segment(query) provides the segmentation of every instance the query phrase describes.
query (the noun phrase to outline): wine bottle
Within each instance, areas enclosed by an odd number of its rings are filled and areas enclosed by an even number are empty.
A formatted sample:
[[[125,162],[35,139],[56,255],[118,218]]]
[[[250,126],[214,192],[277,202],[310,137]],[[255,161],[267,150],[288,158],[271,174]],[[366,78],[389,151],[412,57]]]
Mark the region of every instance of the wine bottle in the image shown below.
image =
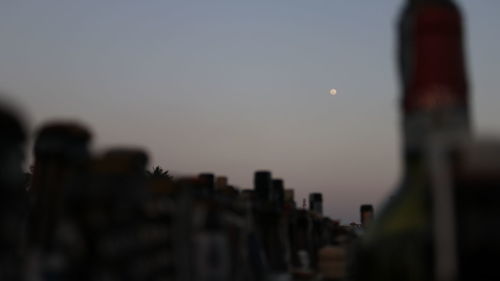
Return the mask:
[[[321,216],[323,215],[323,198],[321,193],[310,193],[309,196],[309,210]]]
[[[23,271],[22,268],[22,247],[25,223],[28,204],[26,190],[23,188],[25,176],[22,170],[22,162],[24,158],[23,150],[26,139],[26,133],[24,125],[16,113],[4,106],[0,106],[0,131],[2,136],[0,139],[0,250],[0,280],[22,280]]]
[[[365,230],[372,221],[374,216],[374,213],[373,206],[369,204],[365,204],[360,206],[360,221],[363,228]]]
[[[145,166],[149,160],[146,153],[140,149],[114,148],[93,160],[91,168],[90,181],[82,197],[85,202],[80,228],[84,230],[87,248],[86,270],[87,280],[97,280],[109,278],[115,280],[151,280],[155,278],[167,278],[163,275],[173,270],[173,260],[168,254],[169,241],[171,237],[169,229],[156,221],[151,220],[145,209],[148,202]]]
[[[75,229],[69,226],[66,197],[72,193],[78,177],[89,158],[89,144],[91,137],[89,130],[80,124],[69,122],[55,122],[44,125],[38,132],[35,140],[34,149],[35,162],[33,172],[32,183],[30,189],[32,204],[28,229],[28,240],[27,245],[28,249],[27,270],[28,274],[38,275],[38,278],[45,278],[59,280],[67,278],[70,273],[72,265],[69,257],[74,249],[66,244],[68,237],[72,235]],[[28,280],[34,277],[28,275]]]
[[[212,196],[215,190],[215,177],[213,173],[202,173],[198,176],[201,182],[202,192],[204,195],[205,196]]]
[[[455,216],[457,235],[455,235],[457,242],[457,247],[455,251],[458,256],[457,263],[457,273],[461,280],[500,280],[500,272],[496,267],[496,263],[500,250],[498,239],[500,235],[500,224],[498,218],[500,214],[500,139],[480,139],[475,140],[463,148],[459,156],[458,164],[451,168],[455,185],[454,197],[456,212]]]
[[[448,176],[436,170],[435,159],[446,167],[453,165],[451,154],[470,138],[469,96],[465,67],[461,11],[452,0],[409,0],[405,5],[400,18],[398,56],[402,95],[401,104],[403,140],[403,175],[400,186],[396,193],[386,205],[360,241],[355,260],[350,271],[353,280],[434,280],[441,281],[454,279],[453,274],[440,274],[444,271],[451,273],[453,261],[448,263],[448,269],[438,265],[436,235],[442,228],[436,228],[436,220],[442,212],[435,208],[440,202],[435,189],[445,189],[436,176]],[[435,150],[437,142],[439,147]]]

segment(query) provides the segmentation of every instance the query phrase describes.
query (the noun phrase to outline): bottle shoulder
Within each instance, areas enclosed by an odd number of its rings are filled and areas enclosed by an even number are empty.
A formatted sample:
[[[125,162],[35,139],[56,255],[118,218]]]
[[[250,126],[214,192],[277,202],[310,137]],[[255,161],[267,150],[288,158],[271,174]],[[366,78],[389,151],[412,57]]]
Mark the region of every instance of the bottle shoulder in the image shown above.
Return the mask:
[[[382,280],[386,281],[393,280],[429,280],[431,276],[432,258],[431,205],[429,198],[429,193],[425,186],[423,181],[419,182],[412,179],[412,186],[405,182],[401,185],[396,193],[385,206],[364,235],[360,238],[355,248],[350,273],[355,281],[367,280]]]
[[[431,212],[431,206],[429,190],[423,179],[419,181],[403,182],[395,194],[386,204],[381,211],[379,216],[375,220],[366,234],[367,240],[376,239],[382,236],[390,236],[397,235],[401,233],[416,232],[424,231],[430,226]]]

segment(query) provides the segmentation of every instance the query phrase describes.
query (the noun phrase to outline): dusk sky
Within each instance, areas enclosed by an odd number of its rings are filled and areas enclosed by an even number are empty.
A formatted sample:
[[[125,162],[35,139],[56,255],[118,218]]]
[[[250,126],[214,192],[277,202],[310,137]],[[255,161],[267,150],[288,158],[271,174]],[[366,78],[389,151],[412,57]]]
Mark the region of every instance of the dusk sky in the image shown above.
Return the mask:
[[[395,66],[395,21],[404,0],[158,0],[154,1],[96,0],[69,1],[57,0],[1,0],[0,5],[0,87],[24,112],[31,132],[45,121],[64,118],[76,119],[91,127],[95,136],[94,147],[96,152],[115,145],[143,147],[151,154],[150,166],[159,165],[175,174],[196,174],[206,172],[227,175],[230,183],[246,189],[253,186],[253,172],[258,169],[270,169],[275,177],[284,178],[286,187],[295,189],[298,203],[310,192],[324,192],[325,214],[346,223],[358,220],[358,208],[361,203],[373,203],[377,207],[398,184],[400,166],[399,145],[398,83]],[[476,131],[490,134],[500,131],[500,95],[496,93],[500,82],[500,0],[464,0],[460,2],[466,18],[467,58],[471,90],[473,115]],[[339,90],[336,96],[328,95],[331,88]]]

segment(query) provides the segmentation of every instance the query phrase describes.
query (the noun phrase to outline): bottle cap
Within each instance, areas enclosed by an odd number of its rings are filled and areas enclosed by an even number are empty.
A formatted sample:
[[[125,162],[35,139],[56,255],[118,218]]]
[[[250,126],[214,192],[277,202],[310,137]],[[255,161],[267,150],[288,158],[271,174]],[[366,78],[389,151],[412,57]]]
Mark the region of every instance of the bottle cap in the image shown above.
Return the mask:
[[[270,200],[271,181],[272,175],[271,177],[271,172],[267,171],[256,171],[254,177],[254,184],[256,196],[257,198],[255,199],[262,201],[262,202],[266,202]]]
[[[68,161],[75,160],[79,160],[88,157],[88,145],[91,139],[91,134],[85,126],[74,122],[54,122],[45,125],[38,131],[34,146],[34,154],[37,159],[44,159],[46,158],[64,160]]]
[[[222,189],[226,187],[228,183],[228,181],[227,177],[223,176],[217,176],[215,180],[215,188],[218,189]]]
[[[200,175],[199,173],[199,178],[202,184],[206,186],[208,190],[213,191],[214,189],[214,181],[215,177],[213,173],[201,173]]]

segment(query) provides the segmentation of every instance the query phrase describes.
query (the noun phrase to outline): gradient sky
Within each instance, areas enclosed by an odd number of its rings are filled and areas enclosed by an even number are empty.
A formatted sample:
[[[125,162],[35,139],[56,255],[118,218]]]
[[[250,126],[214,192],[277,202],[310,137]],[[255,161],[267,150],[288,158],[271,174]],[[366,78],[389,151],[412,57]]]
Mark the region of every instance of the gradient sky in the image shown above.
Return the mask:
[[[77,119],[91,126],[95,135],[95,151],[116,145],[132,145],[146,148],[151,153],[151,165],[160,165],[177,175],[209,171],[229,176],[230,183],[243,187],[252,187],[254,169],[270,169],[275,177],[285,178],[285,186],[295,188],[298,203],[310,192],[324,192],[325,213],[344,222],[358,221],[358,207],[363,203],[379,204],[396,186],[399,176],[398,82],[395,71],[395,20],[403,0],[158,0],[154,1],[96,0],[69,1],[57,0],[1,0],[0,5],[0,87],[24,110],[31,130],[48,120],[59,118]],[[464,9],[467,22],[467,49],[475,125],[479,132],[500,132],[500,95],[496,94],[500,71],[500,0],[464,0],[459,2]],[[329,88],[338,88],[338,94],[333,97],[328,94]]]

